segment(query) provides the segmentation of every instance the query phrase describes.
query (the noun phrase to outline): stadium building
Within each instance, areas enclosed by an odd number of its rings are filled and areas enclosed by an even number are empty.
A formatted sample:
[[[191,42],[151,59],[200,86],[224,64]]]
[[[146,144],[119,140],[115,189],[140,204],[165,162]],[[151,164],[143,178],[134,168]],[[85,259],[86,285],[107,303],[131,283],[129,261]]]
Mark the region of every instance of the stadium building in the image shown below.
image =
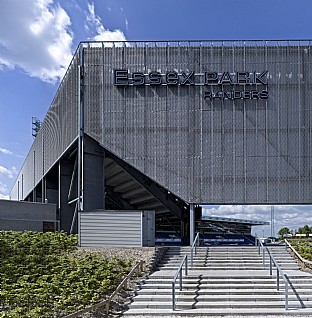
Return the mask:
[[[11,192],[11,199],[56,204],[60,228],[70,232],[80,230],[80,214],[94,212],[94,225],[100,223],[95,214],[104,211],[144,211],[155,211],[155,231],[175,231],[184,243],[194,238],[195,222],[202,219],[199,207],[205,204],[311,204],[312,135],[312,64],[311,41],[174,41],[169,42],[89,42],[80,44],[43,122]]]

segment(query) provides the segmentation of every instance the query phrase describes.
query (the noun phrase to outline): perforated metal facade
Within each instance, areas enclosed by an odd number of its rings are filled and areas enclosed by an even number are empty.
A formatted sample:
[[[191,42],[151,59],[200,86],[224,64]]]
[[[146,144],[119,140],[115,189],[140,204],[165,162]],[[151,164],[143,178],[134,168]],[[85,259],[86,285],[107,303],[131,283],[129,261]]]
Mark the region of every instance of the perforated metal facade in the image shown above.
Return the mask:
[[[84,131],[113,153],[187,202],[223,204],[230,203],[311,203],[312,193],[311,180],[312,134],[312,100],[311,96],[312,72],[311,42],[307,41],[228,41],[202,42],[140,42],[123,44],[117,43],[83,43],[83,83]],[[21,182],[23,176],[24,196],[57,159],[77,135],[78,83],[78,59],[75,58],[48,113],[44,123],[25,163],[17,182]],[[114,70],[127,70],[130,78],[133,73],[143,73],[147,79],[150,72],[158,72],[164,79],[168,71],[188,75],[194,72],[192,77],[197,84],[169,85],[114,85]],[[233,91],[266,90],[268,95],[262,99],[258,96],[244,98],[207,98],[207,92]],[[254,84],[230,83],[237,72],[259,73],[266,71],[264,80]],[[225,77],[222,83],[211,85],[204,81],[215,72],[220,79],[226,71],[232,79]],[[17,198],[17,184],[11,194]],[[36,174],[32,172],[34,160]],[[41,155],[43,143],[45,156]]]
[[[78,87],[78,69],[79,59],[77,54],[73,59],[61,84],[37,135],[11,192],[11,199],[23,200],[34,188],[41,180],[42,178],[60,158],[62,154],[77,137],[78,133],[78,96],[79,92]]]

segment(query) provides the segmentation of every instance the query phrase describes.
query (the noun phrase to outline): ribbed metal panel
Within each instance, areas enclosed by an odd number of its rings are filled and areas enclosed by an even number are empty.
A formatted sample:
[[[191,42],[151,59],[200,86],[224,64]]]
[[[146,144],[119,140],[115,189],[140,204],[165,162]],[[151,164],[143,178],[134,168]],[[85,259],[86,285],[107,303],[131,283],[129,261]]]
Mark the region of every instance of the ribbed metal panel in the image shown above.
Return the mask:
[[[33,189],[61,155],[75,139],[78,133],[78,69],[79,59],[77,54],[72,61],[52,103],[26,159],[10,195],[12,199],[24,199]]]
[[[310,41],[217,41],[187,42],[147,42],[83,44],[84,72],[84,114],[85,132],[118,156],[187,202],[216,204],[247,203],[294,203],[311,203],[312,112],[311,89],[312,84],[311,45]],[[42,127],[31,149],[11,194],[12,198],[24,198],[77,136],[78,82],[78,53],[74,59],[47,114]],[[130,72],[143,72],[157,71],[163,74],[168,71],[201,73],[205,72],[268,71],[268,84],[269,98],[265,100],[204,100],[204,94],[208,91],[227,90],[228,85],[202,86],[142,86],[116,87],[113,83],[113,69],[126,69]]]
[[[80,244],[82,247],[95,246],[136,246],[140,247],[143,246],[143,236],[148,237],[147,233],[143,233],[151,230],[154,238],[154,224],[143,224],[142,220],[144,213],[143,211],[96,211],[94,212],[79,212],[79,230]],[[154,218],[152,222],[155,222]],[[145,240],[147,244],[146,238]]]
[[[85,123],[86,132],[120,157],[186,201],[197,203],[311,203],[311,114],[312,108],[310,95],[311,83],[311,43],[306,41],[223,41],[207,42],[133,42],[122,46],[105,43],[100,47],[85,46],[86,80],[87,84],[85,104],[87,119]],[[256,72],[269,71],[268,82],[269,100],[204,100],[203,96],[208,86],[161,86],[117,87],[113,85],[113,70],[122,68],[134,72],[158,71],[163,74],[167,71],[202,73],[206,71],[229,72],[241,71]],[[221,88],[217,85],[208,89],[216,91]],[[227,89],[225,84],[221,89]]]

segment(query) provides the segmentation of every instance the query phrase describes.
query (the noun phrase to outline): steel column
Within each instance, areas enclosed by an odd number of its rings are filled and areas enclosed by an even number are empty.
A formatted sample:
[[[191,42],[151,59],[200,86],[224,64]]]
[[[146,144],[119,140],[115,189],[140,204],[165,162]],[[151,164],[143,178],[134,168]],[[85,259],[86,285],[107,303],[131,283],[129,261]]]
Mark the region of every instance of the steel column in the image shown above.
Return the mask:
[[[194,205],[192,202],[190,205],[190,246],[192,246],[195,236],[195,216]]]

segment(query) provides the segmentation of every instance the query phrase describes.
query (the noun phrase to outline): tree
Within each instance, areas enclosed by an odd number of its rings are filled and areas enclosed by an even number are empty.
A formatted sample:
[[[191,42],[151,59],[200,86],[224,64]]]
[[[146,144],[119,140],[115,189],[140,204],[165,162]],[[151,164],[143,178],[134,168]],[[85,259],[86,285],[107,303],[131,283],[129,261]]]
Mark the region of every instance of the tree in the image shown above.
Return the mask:
[[[278,235],[283,237],[284,235],[289,234],[290,234],[290,231],[288,227],[284,227],[282,228],[278,231]]]
[[[304,225],[303,227],[298,229],[298,233],[300,234],[304,234],[308,235],[308,234],[312,233],[312,231],[311,227],[307,226],[309,225]]]

